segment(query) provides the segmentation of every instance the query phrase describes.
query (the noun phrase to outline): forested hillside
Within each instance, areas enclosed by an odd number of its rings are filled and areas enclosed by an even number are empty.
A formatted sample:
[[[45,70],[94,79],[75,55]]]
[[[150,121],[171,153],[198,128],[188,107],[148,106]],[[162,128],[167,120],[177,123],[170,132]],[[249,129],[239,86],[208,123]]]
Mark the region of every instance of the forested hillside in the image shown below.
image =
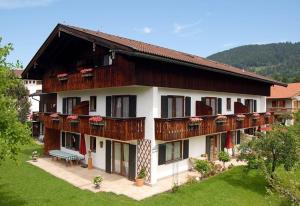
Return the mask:
[[[285,43],[276,43],[260,45],[248,45],[237,47],[232,49],[217,53],[206,58],[214,60],[238,67],[242,68],[267,76],[269,76],[277,80],[285,82],[300,82],[300,42],[294,43],[287,42]]]

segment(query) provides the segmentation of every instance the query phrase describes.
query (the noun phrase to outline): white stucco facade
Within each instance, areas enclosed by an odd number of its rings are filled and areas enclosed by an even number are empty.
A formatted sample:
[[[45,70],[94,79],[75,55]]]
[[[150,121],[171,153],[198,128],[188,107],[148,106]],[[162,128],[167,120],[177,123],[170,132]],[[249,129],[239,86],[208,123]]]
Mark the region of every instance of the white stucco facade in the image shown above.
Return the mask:
[[[155,140],[155,131],[154,118],[161,118],[161,96],[166,95],[187,96],[191,97],[191,116],[195,116],[196,111],[196,101],[201,101],[201,97],[213,97],[222,98],[222,114],[226,115],[230,114],[234,114],[234,103],[239,97],[244,104],[245,99],[252,99],[257,101],[257,112],[266,112],[266,97],[264,96],[239,94],[220,92],[212,92],[195,90],[177,89],[153,87],[141,86],[129,86],[131,87],[109,88],[74,91],[59,92],[57,95],[57,112],[62,113],[62,102],[64,97],[81,97],[81,101],[89,101],[91,96],[97,96],[97,106],[95,112],[90,112],[89,115],[96,115],[105,116],[106,112],[106,96],[119,95],[137,95],[136,114],[137,117],[145,117],[145,139],[151,140],[151,184],[155,184],[157,180],[174,174],[180,172],[188,170],[190,166],[189,160],[187,159],[163,165],[158,165],[158,145],[163,142]],[[189,138],[189,157],[200,157],[201,155],[206,153],[206,136],[195,137]],[[96,153],[92,153],[93,163],[96,168],[105,170],[105,140],[108,138],[97,137],[96,149]],[[226,98],[231,98],[231,109],[229,112],[226,107]],[[86,147],[89,148],[89,135],[85,135],[86,141]],[[100,141],[103,141],[103,147],[100,149]],[[62,147],[62,150],[70,151],[65,148]],[[136,141],[131,143],[136,145]]]

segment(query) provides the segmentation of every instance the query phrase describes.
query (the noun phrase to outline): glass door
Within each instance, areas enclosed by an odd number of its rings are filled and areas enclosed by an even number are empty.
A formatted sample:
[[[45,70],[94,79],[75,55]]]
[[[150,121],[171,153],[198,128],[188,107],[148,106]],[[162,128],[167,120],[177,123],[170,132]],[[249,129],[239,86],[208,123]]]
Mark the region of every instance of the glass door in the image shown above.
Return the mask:
[[[114,154],[113,158],[114,156],[113,172],[119,174],[121,174],[121,143],[117,142],[115,142],[113,143],[114,147]]]
[[[127,177],[129,174],[129,144],[125,143],[117,142],[113,142],[113,155],[114,153],[113,160],[113,172]]]

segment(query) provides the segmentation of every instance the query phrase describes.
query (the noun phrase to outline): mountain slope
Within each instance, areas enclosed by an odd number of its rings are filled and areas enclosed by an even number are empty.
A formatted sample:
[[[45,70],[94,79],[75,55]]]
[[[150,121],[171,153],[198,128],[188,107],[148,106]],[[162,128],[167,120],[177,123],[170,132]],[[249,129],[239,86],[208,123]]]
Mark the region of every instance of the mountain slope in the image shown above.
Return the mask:
[[[285,82],[289,82],[300,81],[300,42],[294,43],[287,42],[285,43],[276,43],[260,45],[247,45],[238,47],[228,50],[214,54],[206,58],[213,60],[221,62],[238,67],[261,74],[267,76],[271,77],[277,80]]]

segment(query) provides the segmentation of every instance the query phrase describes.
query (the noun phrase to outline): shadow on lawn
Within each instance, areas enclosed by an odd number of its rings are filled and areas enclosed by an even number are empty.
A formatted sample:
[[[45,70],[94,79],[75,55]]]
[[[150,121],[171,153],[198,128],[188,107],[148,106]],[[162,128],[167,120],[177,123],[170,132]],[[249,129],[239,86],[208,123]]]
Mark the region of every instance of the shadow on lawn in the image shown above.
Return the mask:
[[[265,186],[266,186],[266,182],[262,176],[258,174],[258,172],[253,170],[248,172],[244,171],[242,166],[240,169],[233,172],[227,173],[225,173],[220,176],[220,180],[222,180],[235,187],[240,187],[244,189],[249,190],[258,194],[264,196],[266,195],[266,191]]]
[[[0,187],[0,205],[3,206],[20,206],[25,205],[26,201],[23,200],[11,193],[7,191],[5,191],[5,188],[7,184],[1,184]]]

